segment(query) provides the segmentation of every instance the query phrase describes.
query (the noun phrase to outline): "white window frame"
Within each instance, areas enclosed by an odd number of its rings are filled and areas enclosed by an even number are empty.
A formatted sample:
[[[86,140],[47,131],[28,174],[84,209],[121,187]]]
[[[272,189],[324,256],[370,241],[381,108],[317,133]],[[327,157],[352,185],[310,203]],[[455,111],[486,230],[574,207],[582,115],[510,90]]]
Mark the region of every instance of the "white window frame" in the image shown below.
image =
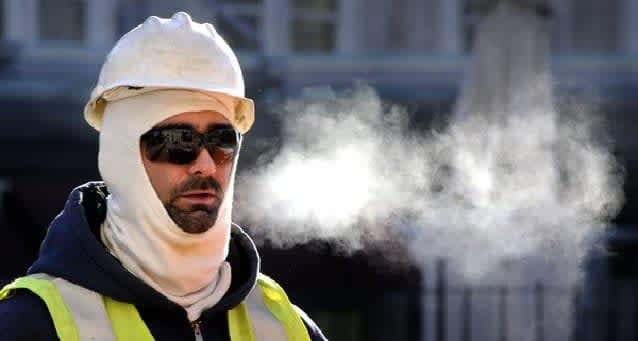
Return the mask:
[[[22,57],[37,60],[53,60],[97,62],[101,61],[108,50],[116,40],[116,23],[115,19],[117,0],[85,0],[87,8],[84,24],[85,40],[76,42],[57,44],[50,42],[43,43],[39,36],[39,25],[38,0],[5,0],[4,4],[5,14],[5,39],[16,41],[22,45]]]
[[[235,51],[241,56],[255,56],[259,53],[269,57],[278,57],[289,56],[299,54],[292,47],[291,31],[292,21],[297,16],[303,16],[313,20],[329,20],[333,22],[335,26],[335,45],[334,50],[326,53],[320,53],[320,55],[331,55],[342,49],[338,46],[347,46],[345,42],[340,42],[340,37],[344,31],[341,27],[341,22],[347,22],[342,15],[344,4],[351,2],[354,3],[362,0],[337,0],[337,6],[334,13],[329,15],[313,13],[313,10],[293,10],[290,0],[262,0],[261,4],[239,4],[217,3],[215,7],[215,12],[222,12],[228,15],[245,15],[257,17],[257,32],[259,40],[261,43],[257,50],[244,50],[240,49]]]
[[[293,8],[291,3],[288,1],[289,9],[288,25],[292,31],[293,22],[299,19],[311,22],[330,23],[334,26],[333,39],[334,44],[332,49],[329,51],[294,51],[293,38],[292,34],[288,34],[291,53],[297,54],[328,55],[335,55],[340,49],[339,38],[338,34],[342,31],[339,26],[342,19],[339,14],[343,7],[341,3],[344,1],[353,1],[351,0],[335,0],[335,10],[331,13],[322,12],[312,9],[299,9]]]
[[[284,56],[290,54],[290,42],[289,38],[290,34],[290,17],[289,0],[264,0],[263,5],[262,35],[263,49],[263,53],[267,56]]]
[[[439,21],[439,36],[438,47],[439,53],[443,55],[454,56],[462,55],[464,53],[463,48],[463,10],[461,0],[439,0],[440,17],[443,19]]]
[[[234,48],[235,52],[239,54],[254,54],[263,50],[260,33],[264,28],[264,0],[258,4],[244,4],[222,3],[216,4],[215,9],[215,17],[218,18],[221,16],[244,16],[253,17],[256,19],[255,36],[258,45],[255,50],[249,49]]]

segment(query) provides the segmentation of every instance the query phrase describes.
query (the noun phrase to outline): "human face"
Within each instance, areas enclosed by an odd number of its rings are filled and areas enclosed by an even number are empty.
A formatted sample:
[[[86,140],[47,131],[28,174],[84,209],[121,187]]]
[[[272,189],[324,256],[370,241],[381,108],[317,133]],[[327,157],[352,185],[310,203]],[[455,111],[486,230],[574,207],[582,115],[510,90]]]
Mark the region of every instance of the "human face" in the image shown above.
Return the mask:
[[[217,163],[205,148],[202,148],[195,160],[187,164],[180,164],[152,161],[147,158],[145,151],[147,147],[144,143],[140,143],[142,160],[150,182],[160,200],[163,204],[172,220],[185,232],[195,234],[204,232],[211,228],[217,219],[221,203],[231,180],[238,151],[230,162]],[[157,124],[154,128],[178,126],[191,129],[200,133],[205,133],[214,127],[221,125],[230,125],[229,121],[219,113],[212,111],[200,111],[198,112],[185,112],[171,117]]]

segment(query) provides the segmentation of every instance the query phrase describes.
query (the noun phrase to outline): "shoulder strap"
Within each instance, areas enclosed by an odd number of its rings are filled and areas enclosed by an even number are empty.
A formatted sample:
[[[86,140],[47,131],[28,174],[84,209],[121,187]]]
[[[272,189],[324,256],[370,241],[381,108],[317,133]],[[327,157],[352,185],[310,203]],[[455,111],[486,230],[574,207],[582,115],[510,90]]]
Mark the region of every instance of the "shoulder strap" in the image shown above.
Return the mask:
[[[105,307],[112,324],[115,335],[117,340],[127,340],[152,341],[154,339],[148,328],[142,319],[134,305],[117,301],[109,297],[103,296]]]
[[[255,341],[255,336],[252,329],[247,307],[247,303],[243,302],[237,306],[229,311],[228,312],[228,324],[230,337],[231,341]]]
[[[283,325],[289,340],[304,340],[311,341],[308,332],[299,315],[290,302],[284,290],[274,280],[267,276],[259,273],[258,280],[258,284],[262,292],[264,302],[269,309]]]
[[[62,297],[52,282],[44,279],[38,279],[31,276],[18,278],[4,287],[0,292],[0,300],[10,297],[15,290],[20,289],[25,289],[29,290],[41,298],[47,307],[51,316],[58,338],[63,341],[80,341],[79,332],[71,314],[67,308]]]
[[[0,292],[0,300],[9,296],[14,289],[28,289],[40,297],[45,303],[53,320],[57,335],[61,341],[98,340],[102,341],[131,340],[149,341],[154,339],[146,325],[133,305],[117,301],[62,279],[53,277],[46,274],[35,274],[18,279],[4,288]]]
[[[274,280],[263,274],[259,274],[256,287],[251,292],[244,303],[229,311],[229,329],[231,333],[231,340],[236,341],[271,340],[290,340],[311,341],[308,332],[299,315],[290,302],[285,292]],[[279,323],[273,323],[272,315]],[[251,323],[256,332],[252,332]]]
[[[45,274],[38,274],[19,278],[0,290],[0,300],[8,298],[17,289],[27,289],[39,296],[45,303],[51,316],[59,339],[63,341],[98,340],[130,340],[151,341],[153,337],[134,306],[105,297],[60,278],[55,278]],[[259,274],[257,285],[251,292],[246,301],[228,312],[229,329],[232,341],[286,340],[303,341],[311,341],[308,332],[300,317],[289,300],[284,290],[273,280],[263,274]]]

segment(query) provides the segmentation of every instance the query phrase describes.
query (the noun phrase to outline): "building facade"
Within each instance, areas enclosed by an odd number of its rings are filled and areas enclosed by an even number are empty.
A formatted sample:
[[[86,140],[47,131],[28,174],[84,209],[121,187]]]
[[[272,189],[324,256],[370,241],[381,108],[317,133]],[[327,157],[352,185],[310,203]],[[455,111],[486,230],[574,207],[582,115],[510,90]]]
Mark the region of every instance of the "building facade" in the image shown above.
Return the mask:
[[[196,21],[211,21],[238,53],[246,78],[249,96],[256,99],[261,116],[256,121],[255,134],[266,137],[277,133],[277,122],[267,116],[271,102],[296,96],[302,88],[312,86],[350,87],[355,80],[371,84],[385,100],[411,105],[426,120],[435,113],[448,112],[456,98],[470,54],[474,29],[479,16],[468,9],[476,2],[471,0],[20,0],[0,0],[0,103],[4,111],[0,119],[0,155],[6,156],[0,166],[0,184],[8,195],[2,205],[31,218],[19,228],[29,236],[41,237],[48,222],[61,207],[69,190],[80,183],[97,178],[97,134],[82,121],[81,112],[106,54],[120,36],[151,15],[167,17],[180,10],[188,11]],[[551,64],[558,93],[590,99],[593,95],[601,102],[619,155],[628,169],[628,203],[618,222],[628,225],[638,223],[631,193],[638,193],[638,183],[630,174],[638,168],[638,140],[633,137],[638,98],[633,94],[638,88],[638,0],[553,0],[551,24]],[[286,254],[273,250],[264,250],[272,272],[279,273],[303,305],[310,308],[320,322],[335,339],[376,340],[417,338],[422,336],[421,277],[413,268],[381,279],[367,257],[344,258],[333,254],[329,247],[321,246],[309,251],[305,249],[292,250],[299,255],[302,273],[286,268]],[[308,295],[307,284],[323,279],[324,286],[311,289],[317,296]],[[36,247],[28,246],[21,250],[35,257]],[[320,265],[312,256],[322,256]]]

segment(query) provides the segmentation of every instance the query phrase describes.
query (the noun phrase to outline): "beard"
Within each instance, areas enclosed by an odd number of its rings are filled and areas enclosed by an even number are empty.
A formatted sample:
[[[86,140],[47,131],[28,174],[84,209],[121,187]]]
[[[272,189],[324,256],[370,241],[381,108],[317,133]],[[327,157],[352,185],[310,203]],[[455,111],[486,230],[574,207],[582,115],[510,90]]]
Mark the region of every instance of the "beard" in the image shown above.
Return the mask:
[[[209,230],[215,223],[218,217],[220,206],[223,201],[224,194],[221,185],[214,178],[210,177],[203,178],[199,177],[191,177],[182,184],[172,191],[169,200],[163,204],[168,214],[178,227],[187,233],[194,234],[200,234]],[[192,190],[212,190],[216,191],[217,199],[213,205],[206,205],[200,204],[192,205],[186,209],[178,207],[176,203],[182,193]]]

